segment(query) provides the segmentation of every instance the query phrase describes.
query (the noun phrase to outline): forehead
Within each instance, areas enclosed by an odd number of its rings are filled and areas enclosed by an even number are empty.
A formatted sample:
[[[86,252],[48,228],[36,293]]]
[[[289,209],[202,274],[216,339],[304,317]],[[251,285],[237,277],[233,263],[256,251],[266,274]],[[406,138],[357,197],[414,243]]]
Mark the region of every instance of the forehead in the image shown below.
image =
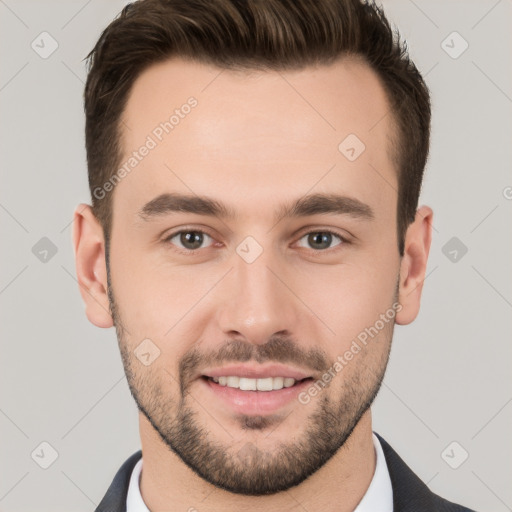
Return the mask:
[[[363,196],[371,181],[381,188],[384,180],[396,183],[395,170],[390,156],[390,143],[393,132],[392,121],[385,92],[376,74],[360,60],[344,58],[328,66],[308,67],[295,71],[234,71],[185,60],[174,58],[148,68],[133,84],[122,119],[122,166],[143,146],[150,147],[143,158],[139,157],[128,177],[117,186],[116,195],[121,194],[139,204],[164,190],[176,189],[206,195],[222,183],[229,184],[229,194],[272,194],[286,190],[291,196],[305,193],[304,187],[311,187],[321,179],[320,187],[330,188],[337,183],[360,190]],[[352,147],[358,152],[364,147],[360,157],[352,161],[342,152]]]

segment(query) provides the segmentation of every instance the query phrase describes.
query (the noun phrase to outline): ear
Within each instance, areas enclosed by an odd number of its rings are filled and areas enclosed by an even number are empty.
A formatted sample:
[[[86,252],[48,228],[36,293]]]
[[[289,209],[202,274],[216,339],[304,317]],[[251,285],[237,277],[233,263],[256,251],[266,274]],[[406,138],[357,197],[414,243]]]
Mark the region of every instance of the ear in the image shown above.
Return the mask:
[[[433,210],[427,206],[423,206],[417,210],[415,220],[409,227],[406,234],[405,243],[404,254],[401,261],[400,270],[399,295],[399,303],[403,306],[396,316],[396,324],[405,325],[411,323],[417,316],[419,311],[421,295],[426,272],[428,256],[431,244],[432,232]]]
[[[89,321],[98,327],[107,328],[114,326],[110,312],[110,308],[107,291],[107,277],[105,255],[105,245],[102,227],[92,211],[91,206],[84,204],[80,204],[75,208],[73,226],[73,243],[75,256],[76,270],[81,295],[85,304],[86,314]]]

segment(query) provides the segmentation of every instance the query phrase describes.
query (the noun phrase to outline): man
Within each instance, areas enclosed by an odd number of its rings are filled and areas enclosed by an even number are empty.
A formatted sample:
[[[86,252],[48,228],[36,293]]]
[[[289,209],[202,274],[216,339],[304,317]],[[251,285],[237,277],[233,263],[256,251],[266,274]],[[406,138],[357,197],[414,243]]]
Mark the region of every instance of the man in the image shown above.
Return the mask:
[[[142,450],[131,456],[120,469],[97,511],[251,510],[366,511],[468,511],[431,493],[383,439],[372,432],[371,405],[381,385],[389,357],[394,324],[406,325],[417,317],[431,238],[432,209],[417,204],[429,146],[430,110],[429,91],[378,7],[353,0],[239,2],[234,0],[142,0],[126,7],[103,33],[92,53],[85,92],[86,140],[92,207],[80,204],[75,212],[74,235],[77,273],[89,320],[98,327],[115,327],[129,387],[139,409]]]

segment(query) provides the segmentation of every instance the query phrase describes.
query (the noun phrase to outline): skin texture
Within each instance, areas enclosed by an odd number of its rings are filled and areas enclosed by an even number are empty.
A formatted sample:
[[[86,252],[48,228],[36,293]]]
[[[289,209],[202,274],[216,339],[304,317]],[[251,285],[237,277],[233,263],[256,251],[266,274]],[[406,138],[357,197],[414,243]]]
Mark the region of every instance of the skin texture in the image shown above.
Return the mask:
[[[391,345],[393,323],[408,324],[417,316],[431,238],[432,210],[422,206],[407,232],[404,257],[399,256],[396,228],[397,174],[389,150],[394,128],[385,93],[375,73],[358,59],[343,59],[331,65],[286,72],[233,72],[174,58],[147,69],[134,84],[123,117],[123,163],[172,112],[193,96],[198,104],[115,186],[108,281],[103,230],[87,204],[76,207],[73,234],[78,278],[89,321],[104,329],[115,325],[128,383],[138,406],[143,457],[141,493],[150,510],[291,510],[351,511],[357,506],[370,484],[375,468],[370,406],[384,374]],[[360,334],[396,303],[400,305],[395,317],[306,405],[293,399],[269,415],[245,415],[226,406],[200,376],[208,367],[243,361],[260,368],[277,361],[319,380]],[[237,213],[231,219],[185,212],[171,213],[144,220],[139,214],[144,205],[164,192],[210,197]],[[373,213],[371,218],[348,214],[315,214],[296,218],[279,216],[284,206],[310,194],[338,194],[365,203]],[[337,148],[350,133],[365,143],[364,153],[351,162]],[[184,254],[183,238],[168,236],[186,230],[206,232],[199,249]],[[146,367],[133,352],[148,337],[161,354]],[[250,235],[263,250],[251,264],[244,260],[236,249]],[[336,233],[326,247],[314,244],[325,230]]]

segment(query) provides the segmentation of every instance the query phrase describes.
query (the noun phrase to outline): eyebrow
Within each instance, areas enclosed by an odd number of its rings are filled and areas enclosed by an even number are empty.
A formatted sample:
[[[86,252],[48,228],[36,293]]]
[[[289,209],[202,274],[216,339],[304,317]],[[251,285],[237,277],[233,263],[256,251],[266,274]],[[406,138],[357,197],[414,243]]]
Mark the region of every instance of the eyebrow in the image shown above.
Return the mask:
[[[208,197],[193,195],[185,195],[174,193],[164,193],[147,202],[138,212],[138,216],[145,221],[150,221],[155,218],[175,213],[190,213],[200,215],[216,217],[223,219],[235,219],[237,215],[235,210],[220,202]],[[312,194],[298,199],[289,205],[282,205],[277,211],[275,221],[285,218],[305,217],[320,214],[329,214],[346,215],[365,220],[370,220],[374,218],[374,213],[371,207],[357,199],[335,194]]]

